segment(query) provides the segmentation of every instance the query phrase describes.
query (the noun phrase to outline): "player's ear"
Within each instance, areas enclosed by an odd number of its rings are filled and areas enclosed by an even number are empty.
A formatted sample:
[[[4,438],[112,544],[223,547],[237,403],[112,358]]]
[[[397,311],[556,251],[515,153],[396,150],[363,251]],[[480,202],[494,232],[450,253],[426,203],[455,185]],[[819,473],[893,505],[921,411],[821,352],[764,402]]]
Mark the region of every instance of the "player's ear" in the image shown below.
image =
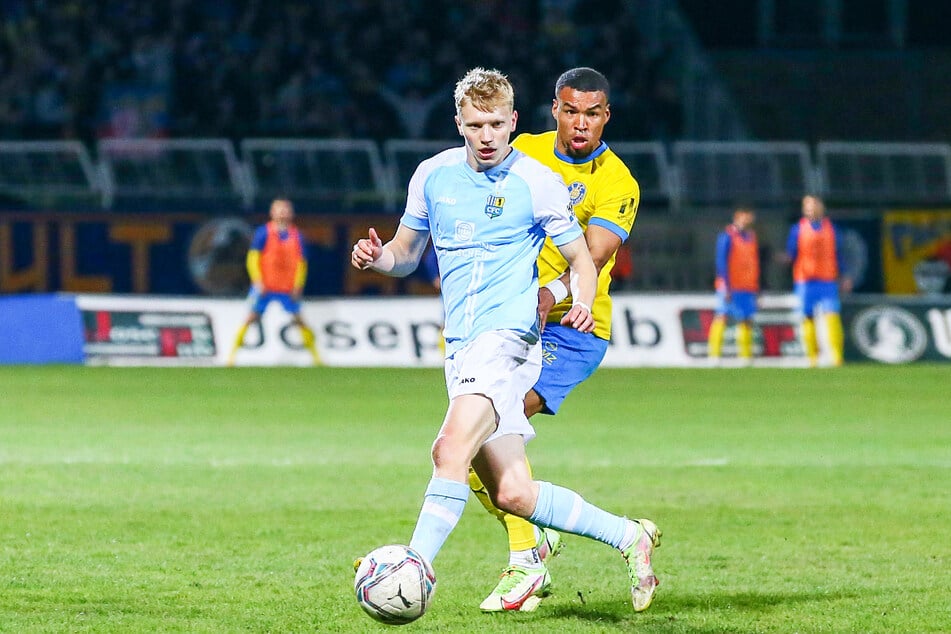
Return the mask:
[[[551,113],[554,120],[557,121],[558,117],[558,108],[559,108],[557,99],[553,99],[552,104]]]
[[[511,132],[514,132],[516,130],[518,117],[518,112],[513,110],[511,122]]]
[[[605,123],[606,123],[610,120],[611,116],[610,104],[607,104],[605,108],[604,119]]]
[[[460,136],[464,136],[462,124],[460,117],[457,114],[455,117],[454,115],[454,120],[457,127],[457,130]]]

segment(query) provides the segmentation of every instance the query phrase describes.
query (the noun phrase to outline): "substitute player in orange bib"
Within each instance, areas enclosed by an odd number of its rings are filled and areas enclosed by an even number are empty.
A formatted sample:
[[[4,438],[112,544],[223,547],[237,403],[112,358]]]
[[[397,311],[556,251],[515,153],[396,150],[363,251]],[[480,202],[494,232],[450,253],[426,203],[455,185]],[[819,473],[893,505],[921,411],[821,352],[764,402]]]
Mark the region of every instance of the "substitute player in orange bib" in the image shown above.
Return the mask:
[[[819,350],[815,319],[817,313],[824,315],[832,365],[838,366],[843,363],[844,334],[840,314],[841,310],[840,291],[849,292],[852,287],[851,278],[843,273],[843,263],[840,233],[825,215],[825,207],[822,199],[814,195],[805,195],[802,200],[802,218],[791,227],[786,246],[786,258],[792,263],[794,288],[800,304],[802,337],[805,351],[811,367],[818,366]]]
[[[278,301],[290,315],[301,333],[303,342],[310,353],[315,365],[320,363],[313,332],[300,316],[300,300],[307,277],[307,263],[303,240],[299,231],[293,223],[294,209],[290,199],[278,198],[271,202],[269,222],[257,228],[248,253],[246,263],[252,286],[248,298],[251,307],[248,316],[236,335],[228,360],[228,365],[234,365],[238,349],[242,346],[246,332],[251,325],[258,322],[271,301]]]
[[[752,360],[752,321],[757,309],[760,276],[758,242],[753,226],[755,215],[752,209],[741,206],[734,211],[732,223],[724,228],[718,236],[716,247],[716,281],[717,305],[714,319],[710,327],[708,342],[709,358],[717,363],[721,356],[723,340],[728,320],[736,321],[737,357],[749,364]]]

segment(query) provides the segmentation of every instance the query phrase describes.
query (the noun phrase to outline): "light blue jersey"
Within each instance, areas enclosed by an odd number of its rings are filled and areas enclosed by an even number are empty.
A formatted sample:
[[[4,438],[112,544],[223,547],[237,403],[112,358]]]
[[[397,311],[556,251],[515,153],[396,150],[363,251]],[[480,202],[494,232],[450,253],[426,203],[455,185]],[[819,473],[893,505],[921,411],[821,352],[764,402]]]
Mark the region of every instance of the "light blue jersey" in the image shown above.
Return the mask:
[[[547,234],[558,247],[583,235],[571,209],[569,195],[561,178],[539,162],[514,149],[502,163],[480,173],[467,164],[465,146],[447,150],[421,163],[409,183],[406,208],[400,222],[415,231],[430,231],[437,256],[445,314],[446,354],[450,356],[485,331],[506,329],[513,330],[529,341],[538,339],[537,311],[538,275],[536,262]]]

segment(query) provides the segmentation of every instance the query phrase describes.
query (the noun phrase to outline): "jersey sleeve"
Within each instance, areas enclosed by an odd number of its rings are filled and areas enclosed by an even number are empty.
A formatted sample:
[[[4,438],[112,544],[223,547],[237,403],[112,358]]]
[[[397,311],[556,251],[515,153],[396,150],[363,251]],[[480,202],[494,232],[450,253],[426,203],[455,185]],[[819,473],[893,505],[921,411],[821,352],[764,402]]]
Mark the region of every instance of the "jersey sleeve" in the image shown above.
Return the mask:
[[[532,194],[534,203],[534,216],[537,223],[541,225],[556,246],[560,246],[568,243],[583,235],[581,228],[572,210],[570,198],[566,187],[560,176],[545,168],[534,181]]]
[[[261,255],[261,251],[258,249],[250,248],[247,254],[245,262],[250,281],[254,284],[260,283],[262,279],[262,272],[260,263]]]
[[[418,166],[410,180],[407,190],[407,198],[404,212],[400,222],[410,228],[419,231],[430,231],[429,216],[429,209],[426,198],[425,186],[428,178],[432,171],[431,161],[425,161]]]
[[[786,255],[790,261],[795,261],[798,254],[799,226],[798,222],[792,226],[789,233],[786,244]]]
[[[636,181],[625,168],[599,188],[596,209],[589,220],[588,224],[602,227],[614,233],[624,242],[629,236],[635,221],[639,205],[640,197],[639,187]]]
[[[724,231],[718,235],[716,246],[716,274],[718,288],[721,283],[725,286],[728,282],[728,276],[727,265],[731,244],[731,240],[729,234]]]
[[[268,234],[266,225],[261,225],[255,231],[250,246],[250,250],[258,251],[262,251],[266,243]]]

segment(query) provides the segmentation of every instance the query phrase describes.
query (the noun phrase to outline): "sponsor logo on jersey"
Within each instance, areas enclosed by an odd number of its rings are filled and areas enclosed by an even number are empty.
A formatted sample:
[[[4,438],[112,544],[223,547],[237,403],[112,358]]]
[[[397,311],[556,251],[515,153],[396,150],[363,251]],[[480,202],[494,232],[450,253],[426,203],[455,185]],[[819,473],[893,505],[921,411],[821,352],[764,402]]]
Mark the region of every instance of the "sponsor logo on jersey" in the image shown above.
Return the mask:
[[[455,239],[459,242],[470,242],[475,234],[475,227],[474,223],[458,220],[457,219],[455,227]]]

